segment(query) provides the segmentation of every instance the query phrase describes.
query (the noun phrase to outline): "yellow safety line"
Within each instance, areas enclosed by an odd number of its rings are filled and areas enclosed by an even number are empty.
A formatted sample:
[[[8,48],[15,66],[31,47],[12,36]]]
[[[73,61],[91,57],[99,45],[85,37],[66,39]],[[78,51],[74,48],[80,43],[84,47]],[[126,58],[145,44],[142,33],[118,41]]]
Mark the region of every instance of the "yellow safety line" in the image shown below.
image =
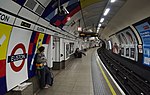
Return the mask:
[[[117,95],[113,88],[106,75],[100,64],[98,60],[97,59],[97,63],[104,77],[104,78],[106,81],[109,87],[112,94],[113,95]]]

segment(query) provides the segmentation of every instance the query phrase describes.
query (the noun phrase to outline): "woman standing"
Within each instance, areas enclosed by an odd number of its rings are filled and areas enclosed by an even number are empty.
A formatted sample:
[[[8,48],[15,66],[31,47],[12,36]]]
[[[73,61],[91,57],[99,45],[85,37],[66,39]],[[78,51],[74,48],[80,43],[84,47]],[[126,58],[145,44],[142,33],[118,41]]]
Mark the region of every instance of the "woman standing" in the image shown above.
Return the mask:
[[[47,88],[51,86],[52,84],[52,76],[50,71],[47,65],[47,60],[44,54],[45,47],[41,46],[38,50],[38,52],[36,56],[36,65],[38,77],[39,77],[40,85],[41,88]]]

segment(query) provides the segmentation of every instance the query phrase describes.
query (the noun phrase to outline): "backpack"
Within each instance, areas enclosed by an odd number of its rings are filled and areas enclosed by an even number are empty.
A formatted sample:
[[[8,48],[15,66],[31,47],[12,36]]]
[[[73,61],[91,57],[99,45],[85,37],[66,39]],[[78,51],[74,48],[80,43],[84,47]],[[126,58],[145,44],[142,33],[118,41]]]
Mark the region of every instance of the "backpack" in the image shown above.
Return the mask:
[[[52,86],[54,81],[54,75],[51,69],[51,68],[48,67],[50,75],[51,75],[51,81],[50,86]]]
[[[82,58],[82,53],[80,51],[78,54],[78,58]]]

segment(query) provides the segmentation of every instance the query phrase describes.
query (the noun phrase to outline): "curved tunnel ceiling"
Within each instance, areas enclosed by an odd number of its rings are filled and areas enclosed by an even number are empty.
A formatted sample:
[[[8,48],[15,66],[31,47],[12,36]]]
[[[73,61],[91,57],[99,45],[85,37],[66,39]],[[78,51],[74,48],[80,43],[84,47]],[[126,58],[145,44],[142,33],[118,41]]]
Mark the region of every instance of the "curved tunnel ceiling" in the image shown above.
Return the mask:
[[[75,24],[75,27],[77,31],[77,27],[80,26],[84,28],[88,28],[90,26],[96,27],[100,18],[100,15],[102,15],[104,9],[108,1],[109,0],[80,0],[82,1],[74,0],[60,0],[60,5],[63,5],[69,12],[69,14],[61,16],[57,14],[57,8],[58,10],[57,2],[59,1],[55,0],[52,0],[45,9],[42,15],[42,18],[46,19],[48,21],[53,25],[57,26],[58,27],[66,29],[67,30],[69,29],[70,31],[75,29],[72,28],[73,24],[71,27],[69,26],[68,25],[73,22],[77,24]],[[73,20],[68,21],[68,17],[69,17]],[[69,27],[65,27],[65,28],[63,27],[66,26],[67,26]],[[93,17],[93,15],[95,16],[97,17]],[[80,15],[75,15],[78,14]],[[78,17],[73,17],[76,16]],[[80,23],[79,21],[80,19]]]
[[[90,5],[83,8],[82,7],[82,12],[85,25],[84,29],[85,27],[87,31],[91,25],[93,29],[97,27],[100,17],[103,13],[105,7],[108,1],[109,0],[95,0],[95,2],[91,2],[91,4]],[[84,1],[88,1],[90,0],[86,0]],[[82,6],[82,3],[81,4]]]
[[[51,24],[55,26],[70,32],[72,33],[77,31],[77,27],[80,26],[82,27],[84,33],[90,29],[94,31],[92,32],[96,32],[96,29],[99,23],[100,18],[101,18],[106,7],[107,7],[110,0],[60,0],[60,6],[62,6],[66,8],[69,12],[69,14],[63,15],[59,15],[58,12],[58,0],[12,0],[14,1],[20,5],[23,6],[27,7],[29,9],[34,12],[47,21]],[[127,0],[117,0],[116,4],[110,7],[113,7],[113,10],[108,17],[104,25],[106,25],[112,17],[123,4],[124,3],[119,3]],[[37,4],[38,2],[39,6],[37,7]],[[36,11],[35,8],[36,6],[37,8],[36,7]]]

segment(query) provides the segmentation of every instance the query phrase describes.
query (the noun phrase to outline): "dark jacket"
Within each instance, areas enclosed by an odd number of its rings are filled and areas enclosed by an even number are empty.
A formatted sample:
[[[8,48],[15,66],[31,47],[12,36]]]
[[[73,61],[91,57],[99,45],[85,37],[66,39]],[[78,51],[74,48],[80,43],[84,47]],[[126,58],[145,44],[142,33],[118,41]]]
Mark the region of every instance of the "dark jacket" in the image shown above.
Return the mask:
[[[37,53],[36,58],[36,62],[37,64],[41,64],[45,65],[47,62],[47,60],[43,52],[41,53]]]
[[[86,55],[84,52],[80,51],[75,51],[74,55],[76,59],[77,58],[82,58],[82,53],[85,57]]]

